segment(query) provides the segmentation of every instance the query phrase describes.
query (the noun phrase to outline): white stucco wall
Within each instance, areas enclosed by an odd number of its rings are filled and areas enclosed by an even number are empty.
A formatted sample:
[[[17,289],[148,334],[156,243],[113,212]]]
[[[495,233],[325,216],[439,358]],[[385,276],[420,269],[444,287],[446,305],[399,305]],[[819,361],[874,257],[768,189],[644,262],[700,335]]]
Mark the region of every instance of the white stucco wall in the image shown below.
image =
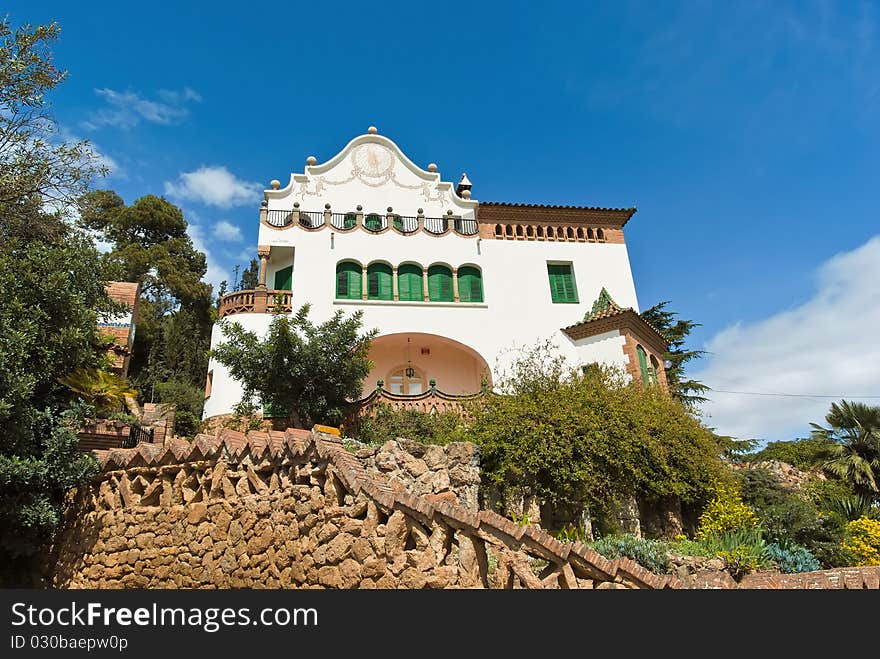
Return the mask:
[[[594,362],[624,364],[623,339],[614,332],[574,343],[559,330],[580,321],[604,286],[619,305],[639,309],[625,244],[510,241],[448,235],[437,237],[421,233],[405,236],[391,232],[375,235],[360,229],[345,234],[328,227],[311,232],[295,226],[279,229],[260,225],[259,244],[273,246],[266,283],[272,287],[276,270],[293,264],[293,309],[308,301],[312,305],[311,320],[321,322],[341,308],[348,312],[363,308],[365,328],[378,328],[381,334],[412,332],[440,335],[465,344],[480,354],[492,370],[493,379],[510,358],[509,349],[529,346],[551,337],[574,366]],[[474,202],[461,199],[437,175],[418,170],[386,139],[371,135],[358,138],[327,165],[305,168],[309,174],[292,177],[288,187],[266,192],[270,209],[290,210],[298,200],[302,210],[321,210],[330,202],[334,212],[350,212],[360,203],[366,213],[392,207],[400,215],[415,215],[419,207],[429,216],[440,217],[450,208],[458,216],[473,217]],[[477,265],[483,272],[484,303],[456,303],[335,300],[335,267],[341,260],[355,260],[366,265],[377,260],[396,265],[412,261],[425,267],[439,263],[454,267]],[[208,370],[213,371],[213,390],[205,405],[204,417],[229,412],[241,395],[240,386],[230,379],[224,367],[211,360]],[[551,299],[547,270],[547,261],[572,263],[578,295],[578,304],[554,304]],[[364,144],[380,145],[392,155],[390,169],[382,170],[386,151],[378,168],[359,170],[352,152]],[[238,314],[227,318],[261,334],[272,320],[270,315]],[[326,181],[343,181],[354,171],[362,174],[343,184],[331,185]],[[218,326],[212,334],[212,348],[221,339]]]

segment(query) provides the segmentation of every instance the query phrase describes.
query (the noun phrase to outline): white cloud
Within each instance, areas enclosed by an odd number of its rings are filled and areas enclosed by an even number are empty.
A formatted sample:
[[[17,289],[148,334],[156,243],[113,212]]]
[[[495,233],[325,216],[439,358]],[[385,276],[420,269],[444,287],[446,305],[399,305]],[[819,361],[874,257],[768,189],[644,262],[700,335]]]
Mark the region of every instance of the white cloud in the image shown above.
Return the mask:
[[[207,266],[207,270],[204,280],[213,285],[215,294],[219,286],[219,283],[224,280],[231,281],[232,279],[228,271],[218,264],[214,256],[211,251],[207,246],[204,234],[201,225],[192,221],[192,218],[196,217],[195,213],[187,212],[187,217],[191,218],[188,227],[188,233],[192,241],[194,248],[204,253],[206,258]]]
[[[716,390],[746,392],[753,394],[709,392],[710,402],[705,404],[706,422],[722,433],[744,439],[756,438],[770,441],[808,436],[810,422],[823,423],[831,402],[843,397],[854,400],[869,396],[880,396],[880,342],[877,338],[880,315],[880,240],[880,234],[854,250],[836,255],[821,265],[816,273],[817,289],[810,301],[755,323],[734,325],[719,332],[706,345],[711,354],[704,369],[692,375]],[[880,404],[880,399],[861,399],[869,404]],[[755,394],[796,394],[800,397]]]
[[[188,87],[180,91],[162,90],[158,92],[160,100],[151,100],[133,91],[122,92],[107,88],[95,89],[96,93],[106,101],[107,106],[94,112],[83,125],[87,129],[93,130],[101,126],[114,126],[122,128],[131,128],[143,121],[165,125],[172,124],[188,116],[189,112],[188,104],[201,101],[199,94]]]
[[[243,240],[243,236],[240,228],[236,225],[226,220],[221,220],[215,223],[213,232],[215,237],[220,240],[230,242],[239,242]]]
[[[181,173],[177,182],[165,182],[165,193],[169,196],[191,201],[196,201],[208,205],[226,208],[252,203],[256,205],[260,199],[261,184],[240,180],[223,166],[203,166],[194,171]]]

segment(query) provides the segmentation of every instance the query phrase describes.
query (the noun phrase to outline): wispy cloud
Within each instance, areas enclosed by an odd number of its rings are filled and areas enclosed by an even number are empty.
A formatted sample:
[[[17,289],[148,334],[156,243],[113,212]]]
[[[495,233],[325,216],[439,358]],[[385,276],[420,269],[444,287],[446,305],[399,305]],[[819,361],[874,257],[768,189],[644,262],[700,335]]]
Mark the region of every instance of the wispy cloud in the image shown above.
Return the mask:
[[[200,95],[194,90],[187,87],[180,91],[168,90],[160,90],[157,94],[158,98],[152,100],[134,91],[118,91],[107,88],[95,89],[95,93],[107,103],[104,107],[92,113],[88,120],[81,125],[90,131],[103,126],[112,126],[127,129],[133,128],[143,121],[164,125],[177,123],[189,115],[189,104],[202,101]]]
[[[880,396],[880,344],[873,329],[880,325],[880,239],[880,234],[854,250],[836,255],[817,269],[817,291],[810,300],[801,305],[748,325],[738,324],[721,331],[706,344],[710,355],[704,369],[693,376],[719,391],[709,392],[711,402],[706,404],[707,422],[721,433],[738,437],[774,440],[791,439],[808,434],[809,422],[822,422],[832,400],[844,397],[856,400],[869,396]],[[880,399],[865,399],[865,403],[880,404]]]
[[[204,253],[206,258],[207,268],[205,279],[208,283],[212,284],[216,293],[221,281],[232,281],[229,272],[219,264],[211,248],[208,247],[208,242],[200,219],[198,215],[190,210],[187,210],[185,214],[189,222],[187,231],[192,241],[194,248]]]
[[[230,242],[239,242],[243,240],[242,230],[236,225],[226,220],[220,220],[214,224],[214,236],[219,240]]]
[[[181,173],[177,182],[165,182],[165,194],[178,199],[201,202],[206,205],[227,208],[248,204],[257,204],[260,198],[259,193],[263,187],[258,183],[240,180],[224,166],[204,166],[194,171]]]

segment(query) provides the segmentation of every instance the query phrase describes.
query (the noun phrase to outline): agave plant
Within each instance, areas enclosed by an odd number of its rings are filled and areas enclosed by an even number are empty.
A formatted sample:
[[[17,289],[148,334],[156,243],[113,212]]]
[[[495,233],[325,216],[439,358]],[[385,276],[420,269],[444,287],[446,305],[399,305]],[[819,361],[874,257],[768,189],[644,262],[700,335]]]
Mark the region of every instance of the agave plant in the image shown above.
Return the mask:
[[[122,404],[126,397],[136,397],[138,392],[131,388],[126,379],[107,371],[93,368],[87,369],[80,368],[69,374],[58,379],[59,382],[69,388],[75,396],[94,408],[97,416],[105,416],[117,410]]]
[[[830,412],[824,417],[831,428],[825,428],[813,422],[813,437],[833,441],[828,450],[829,457],[823,466],[828,472],[850,483],[858,493],[867,495],[879,493],[878,484],[880,477],[880,407],[842,400],[840,404],[832,403]]]

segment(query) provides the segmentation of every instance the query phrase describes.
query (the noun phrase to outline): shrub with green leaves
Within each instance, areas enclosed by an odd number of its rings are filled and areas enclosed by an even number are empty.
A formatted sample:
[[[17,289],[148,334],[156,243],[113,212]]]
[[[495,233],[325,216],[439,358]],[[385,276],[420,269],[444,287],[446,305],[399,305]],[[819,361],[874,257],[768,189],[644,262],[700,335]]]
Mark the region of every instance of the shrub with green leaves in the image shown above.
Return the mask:
[[[774,564],[768,552],[768,546],[762,535],[759,526],[742,527],[738,530],[721,533],[716,533],[705,536],[702,542],[711,555],[715,555],[724,560],[728,570],[734,578],[740,578],[749,572],[772,569]]]
[[[425,444],[446,444],[452,441],[460,441],[462,437],[462,419],[457,413],[443,413],[431,414],[410,410],[395,410],[384,404],[379,406],[375,417],[361,420],[357,438],[365,444],[379,445],[399,437],[413,440]]]
[[[807,548],[795,544],[783,545],[775,543],[771,543],[766,546],[768,556],[777,566],[782,573],[796,573],[813,571],[821,569],[820,563]]]
[[[723,536],[743,531],[750,531],[758,527],[758,519],[754,512],[743,501],[736,489],[726,484],[718,488],[716,495],[706,507],[700,517],[697,538],[702,540],[711,536]]]
[[[619,534],[606,536],[592,543],[592,548],[600,554],[610,559],[620,558],[624,556],[636,561],[648,569],[656,573],[666,572],[669,567],[668,547],[664,541],[638,538],[630,534]]]
[[[773,460],[785,462],[801,469],[808,469],[820,467],[827,458],[827,454],[832,442],[823,438],[804,438],[795,440],[770,442],[760,451],[744,456],[751,463]]]

